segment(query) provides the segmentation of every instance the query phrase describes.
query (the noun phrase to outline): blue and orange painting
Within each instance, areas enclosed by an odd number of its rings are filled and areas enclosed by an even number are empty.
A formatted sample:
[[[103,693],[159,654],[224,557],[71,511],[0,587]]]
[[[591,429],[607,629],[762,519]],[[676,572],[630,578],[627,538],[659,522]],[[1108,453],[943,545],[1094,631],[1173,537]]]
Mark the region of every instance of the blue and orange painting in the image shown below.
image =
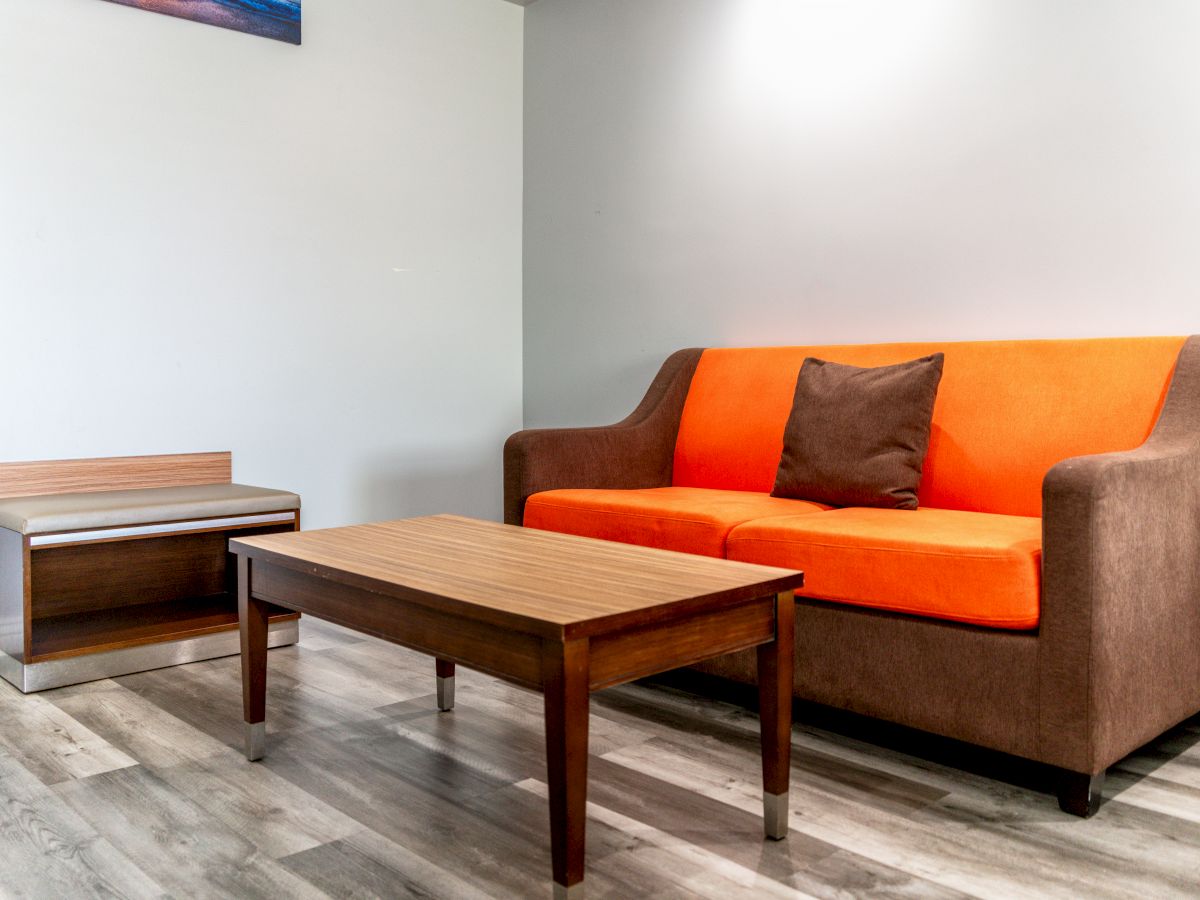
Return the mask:
[[[301,0],[110,0],[116,3],[161,13],[297,44],[301,44]]]

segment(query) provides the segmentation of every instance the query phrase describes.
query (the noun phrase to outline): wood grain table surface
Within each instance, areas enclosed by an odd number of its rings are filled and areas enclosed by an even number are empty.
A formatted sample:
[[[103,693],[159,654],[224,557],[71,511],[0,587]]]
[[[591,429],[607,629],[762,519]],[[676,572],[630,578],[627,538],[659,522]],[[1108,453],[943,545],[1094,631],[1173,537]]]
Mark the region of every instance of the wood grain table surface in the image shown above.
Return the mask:
[[[801,579],[795,571],[511,526],[449,514],[231,541],[233,552],[296,569],[321,566],[329,579],[460,612],[463,616],[549,637],[574,638],[676,615],[675,605],[698,607],[731,603],[795,588]]]

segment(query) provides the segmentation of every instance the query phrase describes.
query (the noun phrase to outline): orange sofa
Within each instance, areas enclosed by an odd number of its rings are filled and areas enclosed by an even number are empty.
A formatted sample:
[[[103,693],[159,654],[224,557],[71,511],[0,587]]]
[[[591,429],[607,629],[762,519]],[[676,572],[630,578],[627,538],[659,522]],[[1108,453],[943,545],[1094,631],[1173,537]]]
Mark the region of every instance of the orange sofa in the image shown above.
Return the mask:
[[[1099,806],[1104,770],[1125,754],[1200,709],[1200,337],[684,350],[669,357],[634,414],[608,427],[529,430],[512,435],[505,447],[505,516],[510,523],[680,551],[800,569],[806,573],[804,596],[797,598],[795,695],[1037,760],[1061,768],[1060,804],[1068,811],[1088,816]],[[841,508],[770,496],[798,371],[807,355],[860,366],[887,365],[941,351],[946,356],[916,510]],[[752,653],[724,656],[702,668],[746,683],[755,677]]]

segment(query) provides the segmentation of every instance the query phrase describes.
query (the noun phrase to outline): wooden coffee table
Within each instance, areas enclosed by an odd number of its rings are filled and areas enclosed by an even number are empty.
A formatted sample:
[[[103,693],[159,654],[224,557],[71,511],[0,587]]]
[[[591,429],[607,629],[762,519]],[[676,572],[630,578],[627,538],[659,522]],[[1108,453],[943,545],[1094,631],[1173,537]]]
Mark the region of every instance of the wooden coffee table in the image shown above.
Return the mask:
[[[312,615],[435,656],[439,708],[453,707],[454,665],[458,663],[544,693],[554,896],[580,898],[583,889],[589,693],[740,649],[757,647],[766,836],[780,840],[787,832],[793,656],[793,591],[802,585],[803,573],[442,515],[376,524],[230,540],[230,551],[237,555],[244,705],[248,759],[260,759],[264,753],[267,622],[272,604]]]

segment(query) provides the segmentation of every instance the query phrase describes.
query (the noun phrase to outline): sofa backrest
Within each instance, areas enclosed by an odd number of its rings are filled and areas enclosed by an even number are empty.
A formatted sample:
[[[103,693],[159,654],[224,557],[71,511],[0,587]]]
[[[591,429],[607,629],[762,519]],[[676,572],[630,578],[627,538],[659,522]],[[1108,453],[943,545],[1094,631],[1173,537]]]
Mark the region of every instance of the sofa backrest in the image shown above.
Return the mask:
[[[708,349],[703,352],[686,398],[675,450],[674,485],[770,492],[782,450],[782,435],[791,408],[798,369],[808,355],[862,367],[892,364],[940,351],[945,354],[944,372],[934,412],[931,440],[919,493],[921,506],[1041,516],[1041,484],[1046,472],[1057,462],[1075,456],[1130,449],[1142,444],[1154,426],[1185,338],[1180,337],[1059,340]]]

